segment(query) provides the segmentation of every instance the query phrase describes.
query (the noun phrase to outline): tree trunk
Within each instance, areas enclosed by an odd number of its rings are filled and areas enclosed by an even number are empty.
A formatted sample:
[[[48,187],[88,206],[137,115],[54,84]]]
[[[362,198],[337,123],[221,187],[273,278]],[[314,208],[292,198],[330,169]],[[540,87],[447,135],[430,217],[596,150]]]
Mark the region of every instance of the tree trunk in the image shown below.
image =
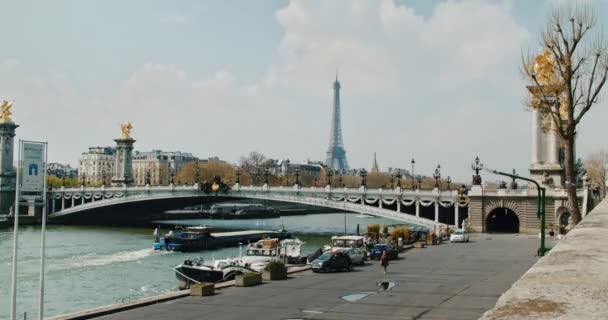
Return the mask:
[[[576,186],[576,173],[574,169],[574,134],[568,133],[568,138],[565,142],[565,176],[568,199],[571,208],[569,208],[572,220],[572,224],[575,225],[579,223],[582,219],[580,210],[579,209]]]

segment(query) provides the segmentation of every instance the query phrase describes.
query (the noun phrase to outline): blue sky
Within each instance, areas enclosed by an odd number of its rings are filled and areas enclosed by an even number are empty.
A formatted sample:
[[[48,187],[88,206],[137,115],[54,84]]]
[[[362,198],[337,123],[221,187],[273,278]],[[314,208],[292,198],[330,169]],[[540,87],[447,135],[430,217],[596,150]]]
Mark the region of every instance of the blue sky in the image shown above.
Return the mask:
[[[137,150],[161,149],[189,151],[201,157],[216,156],[233,162],[253,149],[276,158],[289,157],[293,161],[323,159],[328,144],[333,77],[338,68],[342,85],[344,143],[352,167],[370,167],[374,151],[382,167],[409,167],[410,158],[417,158],[417,172],[431,173],[438,162],[454,179],[469,180],[469,162],[478,154],[489,166],[526,172],[530,156],[530,118],[522,103],[526,86],[518,72],[521,50],[537,50],[536,36],[543,25],[547,6],[569,1],[467,1],[385,0],[339,1],[72,1],[5,1],[0,6],[4,13],[0,28],[3,44],[0,54],[0,98],[15,100],[14,114],[19,138],[49,141],[50,160],[75,164],[81,152],[94,145],[111,145],[119,133],[118,123],[133,121]],[[579,157],[606,146],[601,128],[608,111],[605,99],[585,119],[578,143]],[[608,8],[606,0],[586,0],[597,8],[600,29]]]

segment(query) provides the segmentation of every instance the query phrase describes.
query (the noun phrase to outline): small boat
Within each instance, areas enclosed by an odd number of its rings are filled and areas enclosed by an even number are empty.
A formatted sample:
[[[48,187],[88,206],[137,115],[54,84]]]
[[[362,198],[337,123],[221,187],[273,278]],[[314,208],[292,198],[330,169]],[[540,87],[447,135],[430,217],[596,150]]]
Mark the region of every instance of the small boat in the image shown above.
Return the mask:
[[[247,256],[265,256],[285,258],[289,264],[289,262],[300,262],[301,258],[301,246],[305,243],[298,239],[289,239],[281,240],[277,238],[272,239],[263,239],[251,244],[247,245],[246,252]]]
[[[365,239],[363,236],[353,235],[347,235],[345,236],[333,236],[332,239],[331,245],[327,245],[324,247],[324,251],[338,251],[347,250],[353,248],[360,248],[365,249],[364,244],[365,246]]]
[[[154,249],[157,250],[180,251],[184,252],[193,251],[198,251],[238,245],[240,243],[247,243],[270,237],[281,239],[287,239],[291,237],[290,233],[284,230],[273,231],[271,230],[249,230],[226,232],[214,232],[208,227],[201,226],[197,227],[187,227],[185,231],[173,233],[172,231],[164,237],[158,237],[158,231],[155,230]]]
[[[201,258],[196,260],[185,260],[184,263],[179,265],[174,268],[176,276],[178,280],[180,289],[187,289],[192,283],[216,283],[226,281],[233,280],[236,275],[244,274],[250,272],[261,272],[266,265],[271,259],[271,257],[243,257],[239,258],[230,258],[213,261],[210,265]]]

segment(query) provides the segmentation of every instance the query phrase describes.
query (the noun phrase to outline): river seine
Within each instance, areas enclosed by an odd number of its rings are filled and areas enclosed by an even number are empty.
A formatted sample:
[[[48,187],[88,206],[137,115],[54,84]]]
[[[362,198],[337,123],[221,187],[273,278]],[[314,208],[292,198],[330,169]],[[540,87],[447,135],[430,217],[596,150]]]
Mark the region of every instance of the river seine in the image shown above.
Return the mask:
[[[187,258],[202,257],[206,259],[221,258],[238,256],[239,247],[227,248],[197,253],[157,252],[152,250],[153,230],[148,228],[129,228],[51,225],[47,227],[45,294],[45,317],[121,302],[125,302],[177,290],[177,283],[172,268]],[[305,242],[302,252],[307,254],[328,243],[331,235],[340,235],[344,233],[345,219],[347,232],[354,233],[358,223],[363,232],[367,224],[399,224],[395,221],[356,214],[327,213],[254,220],[183,220],[179,222],[229,229],[279,229],[283,227]],[[40,227],[21,227],[19,232],[18,277],[18,303],[17,312],[20,320],[26,312],[28,320],[37,317],[40,257]],[[0,319],[9,319],[13,233],[11,229],[2,229],[0,235]],[[169,230],[168,226],[163,229],[163,233]]]

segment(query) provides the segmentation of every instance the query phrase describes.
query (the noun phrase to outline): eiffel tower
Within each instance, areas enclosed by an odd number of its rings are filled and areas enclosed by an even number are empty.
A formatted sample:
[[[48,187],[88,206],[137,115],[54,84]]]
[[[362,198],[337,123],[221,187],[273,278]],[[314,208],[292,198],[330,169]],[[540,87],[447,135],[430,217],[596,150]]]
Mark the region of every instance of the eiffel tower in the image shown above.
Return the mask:
[[[341,125],[340,96],[340,89],[341,87],[336,73],[336,79],[333,85],[334,94],[332,120],[329,145],[326,155],[326,159],[325,164],[337,173],[346,173],[349,169],[343,144]]]

